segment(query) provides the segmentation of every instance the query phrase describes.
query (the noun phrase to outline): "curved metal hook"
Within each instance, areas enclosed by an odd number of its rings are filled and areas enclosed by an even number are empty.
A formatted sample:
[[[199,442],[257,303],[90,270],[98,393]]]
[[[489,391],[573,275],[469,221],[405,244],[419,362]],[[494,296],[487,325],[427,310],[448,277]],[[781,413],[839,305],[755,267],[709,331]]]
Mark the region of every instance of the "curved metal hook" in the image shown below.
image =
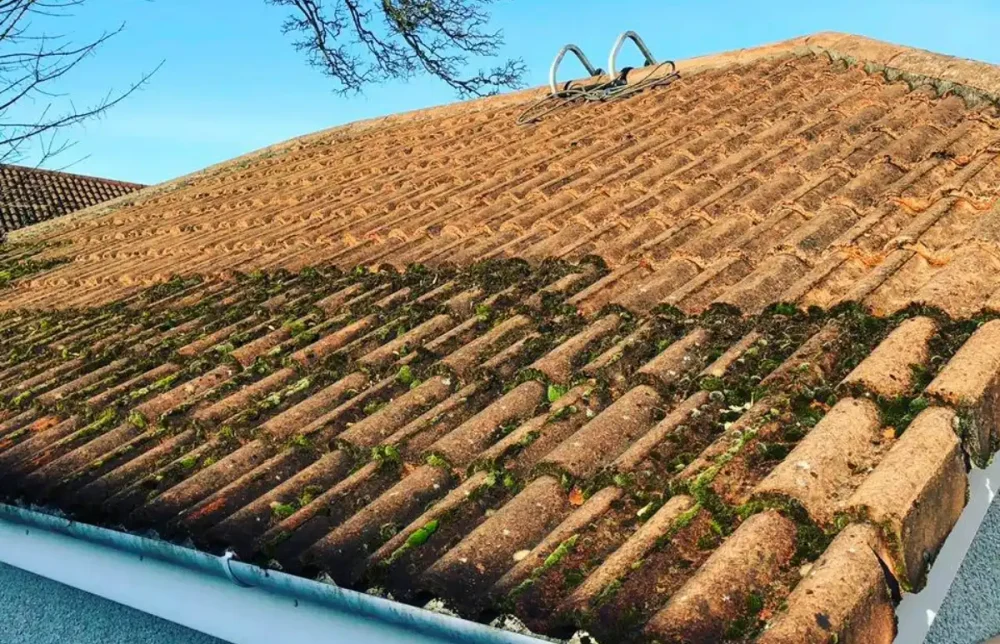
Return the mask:
[[[566,44],[559,52],[555,58],[550,68],[549,83],[550,89],[553,95],[558,94],[556,79],[557,77],[557,71],[566,53],[573,52],[587,70],[591,77],[598,76],[603,74],[603,70],[594,67],[580,48],[573,44]]]
[[[239,587],[248,588],[253,586],[243,581],[236,576],[231,567],[231,563],[236,557],[235,551],[227,550],[220,560],[225,576],[234,584]]]
[[[617,57],[626,39],[631,39],[636,45],[645,58],[646,66],[656,65],[657,61],[648,48],[640,36],[634,31],[629,30],[621,34],[616,41],[609,55],[608,68],[609,75],[613,79],[617,78],[618,73],[616,62]]]

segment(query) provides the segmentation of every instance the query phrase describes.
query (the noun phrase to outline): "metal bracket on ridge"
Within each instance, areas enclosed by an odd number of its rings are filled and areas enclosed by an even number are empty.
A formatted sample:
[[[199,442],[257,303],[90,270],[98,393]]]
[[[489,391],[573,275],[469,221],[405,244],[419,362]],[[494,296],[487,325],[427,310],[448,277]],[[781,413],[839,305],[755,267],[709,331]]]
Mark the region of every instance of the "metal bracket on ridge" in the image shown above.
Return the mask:
[[[646,66],[653,66],[658,63],[640,36],[635,31],[629,30],[621,34],[616,41],[610,52],[608,63],[608,72],[613,81],[618,76],[618,72],[616,62],[617,57],[627,39],[632,40],[643,55],[645,59]]]
[[[568,52],[573,52],[587,70],[591,77],[601,76],[604,72],[599,68],[595,68],[580,48],[573,44],[566,44],[559,52],[555,58],[550,68],[549,81],[550,90],[553,96],[559,94],[557,83],[557,71],[563,59]]]

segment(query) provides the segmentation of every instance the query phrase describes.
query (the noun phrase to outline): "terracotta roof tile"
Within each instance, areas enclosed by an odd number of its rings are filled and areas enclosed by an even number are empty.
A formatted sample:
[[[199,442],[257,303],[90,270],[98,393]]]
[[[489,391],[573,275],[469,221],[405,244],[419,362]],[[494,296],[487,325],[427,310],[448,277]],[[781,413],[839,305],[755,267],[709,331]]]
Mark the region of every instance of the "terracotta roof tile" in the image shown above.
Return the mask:
[[[965,503],[967,459],[983,464],[996,449],[997,330],[996,231],[997,122],[991,108],[936,94],[935,78],[967,79],[962,98],[983,101],[1000,87],[994,68],[831,34],[782,45],[681,63],[681,80],[621,102],[567,107],[522,130],[512,124],[531,92],[392,118],[321,134],[136,196],[135,202],[27,230],[0,257],[18,276],[0,301],[0,482],[22,500],[67,510],[82,519],[160,534],[311,577],[325,571],[340,584],[389,592],[398,600],[420,604],[433,594],[470,619],[511,612],[535,631],[555,635],[583,627],[603,641],[788,641],[817,636],[888,642],[894,634],[891,587],[916,588]],[[893,55],[912,67],[875,74]]]

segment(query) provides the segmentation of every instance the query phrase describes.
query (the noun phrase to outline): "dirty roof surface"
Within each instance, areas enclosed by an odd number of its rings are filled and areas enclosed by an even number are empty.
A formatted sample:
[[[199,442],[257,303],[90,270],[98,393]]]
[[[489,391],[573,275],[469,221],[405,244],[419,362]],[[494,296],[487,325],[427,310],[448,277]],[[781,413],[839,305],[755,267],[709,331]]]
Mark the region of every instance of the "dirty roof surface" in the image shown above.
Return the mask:
[[[30,266],[4,297],[0,329],[5,354],[0,373],[0,482],[9,495],[102,524],[143,530],[302,574],[420,604],[433,597],[473,620],[511,614],[535,631],[560,637],[583,627],[603,641],[892,641],[898,592],[915,590],[965,504],[968,462],[984,464],[997,447],[996,403],[1000,378],[1000,323],[995,316],[998,167],[994,111],[816,53],[796,50],[689,73],[671,85],[609,106],[574,106],[522,131],[510,123],[527,98],[507,97],[337,131],[141,195],[136,204],[37,229],[3,251],[0,266]]]
[[[0,164],[0,229],[11,231],[101,203],[141,189],[141,185],[62,172],[58,172],[20,166]]]

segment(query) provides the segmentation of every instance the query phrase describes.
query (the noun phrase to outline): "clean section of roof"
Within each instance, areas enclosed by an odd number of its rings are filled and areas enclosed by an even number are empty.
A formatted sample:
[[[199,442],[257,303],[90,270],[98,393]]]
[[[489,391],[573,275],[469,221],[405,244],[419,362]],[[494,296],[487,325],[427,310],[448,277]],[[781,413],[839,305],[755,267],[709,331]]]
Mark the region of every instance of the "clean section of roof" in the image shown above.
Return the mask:
[[[916,590],[966,502],[968,461],[984,464],[997,447],[995,407],[1000,379],[1000,321],[996,321],[997,123],[989,97],[994,67],[829,35],[680,64],[681,80],[610,104],[568,106],[521,130],[512,121],[538,93],[526,93],[356,125],[313,137],[138,195],[135,205],[93,210],[19,236],[0,263],[35,268],[7,291],[0,331],[8,355],[0,373],[0,480],[5,488],[94,522],[157,533],[306,576],[327,575],[340,584],[419,604],[434,596],[472,620],[512,614],[536,632],[559,636],[583,627],[603,641],[891,641],[898,592]]]
[[[110,200],[141,189],[141,185],[62,172],[50,171],[20,166],[0,164],[0,229],[10,231],[51,219]]]
[[[597,253],[614,269],[592,301],[646,307],[665,301],[695,312],[718,300],[753,311],[778,298],[823,306],[859,299],[888,314],[913,301],[925,301],[959,315],[984,306],[997,285],[996,226],[985,216],[999,176],[997,119],[987,96],[1000,85],[991,66],[889,48],[863,39],[821,37],[679,65],[682,78],[669,86],[611,103],[571,106],[526,129],[513,126],[517,116],[539,93],[522,93],[352,125],[310,137],[138,195],[134,205],[93,211],[24,236],[32,241],[65,244],[46,255],[71,257],[73,262],[19,286],[2,307],[96,305],[175,275],[211,274],[334,263],[339,266],[453,262],[463,264],[496,257],[577,259]],[[916,73],[852,64],[850,53],[880,55],[886,64],[905,61]],[[978,86],[928,79],[923,73],[960,73]]]

